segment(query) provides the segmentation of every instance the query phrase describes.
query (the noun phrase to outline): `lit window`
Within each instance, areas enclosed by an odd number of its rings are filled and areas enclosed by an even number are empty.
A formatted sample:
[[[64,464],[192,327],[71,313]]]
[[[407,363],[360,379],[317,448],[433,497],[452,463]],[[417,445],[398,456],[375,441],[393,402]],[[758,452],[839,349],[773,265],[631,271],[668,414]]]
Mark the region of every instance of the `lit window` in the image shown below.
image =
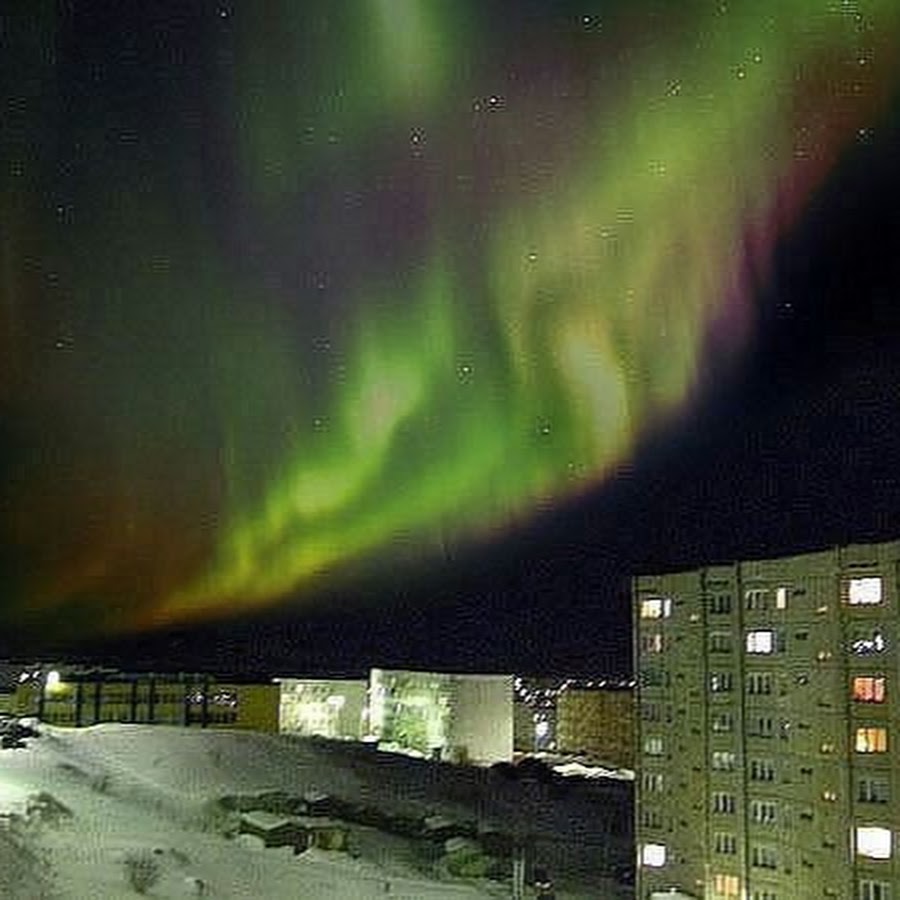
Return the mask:
[[[892,833],[890,829],[877,826],[856,826],[856,851],[858,855],[873,859],[890,859],[892,854]]]
[[[878,881],[870,879],[863,879],[858,882],[857,900],[891,900],[890,883],[883,881]]]
[[[856,729],[855,742],[855,748],[858,753],[882,753],[887,752],[887,727],[861,727]]]
[[[868,577],[850,578],[848,585],[848,604],[853,605],[876,605],[882,603],[882,579],[876,575]]]
[[[736,764],[736,753],[732,751],[712,751],[712,768],[717,771],[734,771]]]
[[[713,877],[713,892],[717,900],[737,900],[740,895],[740,880],[738,876],[729,874],[715,874]]]
[[[852,687],[852,696],[854,701],[869,703],[881,703],[885,702],[885,689],[886,679],[882,676],[857,676],[853,678]]]
[[[663,737],[646,737],[644,743],[644,750],[645,754],[653,756],[659,756],[663,755]]]
[[[788,587],[778,587],[776,591],[776,609],[782,610],[787,608],[788,600]]]
[[[672,602],[670,598],[654,597],[641,600],[640,615],[641,619],[653,619],[668,618],[671,614],[671,610]]]
[[[775,646],[775,633],[769,630],[749,631],[746,636],[746,649],[748,653],[755,654],[770,654],[774,652]]]
[[[710,673],[710,690],[715,693],[731,692],[733,686],[733,674],[729,672]]]
[[[641,636],[641,649],[644,654],[657,654],[662,652],[663,648],[663,637],[661,633],[653,633],[651,634],[645,634]]]
[[[641,861],[643,866],[657,868],[665,865],[667,856],[666,845],[653,843],[643,844],[641,856]]]

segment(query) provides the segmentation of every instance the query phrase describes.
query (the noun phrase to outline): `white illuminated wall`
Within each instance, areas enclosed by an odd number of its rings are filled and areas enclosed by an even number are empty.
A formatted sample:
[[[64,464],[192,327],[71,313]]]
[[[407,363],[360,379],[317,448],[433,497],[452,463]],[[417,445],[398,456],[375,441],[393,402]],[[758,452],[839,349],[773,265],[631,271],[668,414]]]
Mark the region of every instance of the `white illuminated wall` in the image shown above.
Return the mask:
[[[466,675],[376,669],[371,670],[369,681],[276,678],[281,687],[280,710],[280,728],[282,732],[342,739],[374,739],[387,748],[429,756],[439,753],[441,759],[489,763],[512,760],[513,751],[513,677],[509,675]]]
[[[454,701],[451,707],[449,738],[451,747],[459,748],[470,760],[487,763],[511,760],[513,752],[513,677],[504,675],[462,675],[454,677]]]
[[[281,732],[340,739],[359,740],[363,735],[364,726],[363,722],[367,696],[367,681],[343,680],[277,679],[281,687],[279,727]]]

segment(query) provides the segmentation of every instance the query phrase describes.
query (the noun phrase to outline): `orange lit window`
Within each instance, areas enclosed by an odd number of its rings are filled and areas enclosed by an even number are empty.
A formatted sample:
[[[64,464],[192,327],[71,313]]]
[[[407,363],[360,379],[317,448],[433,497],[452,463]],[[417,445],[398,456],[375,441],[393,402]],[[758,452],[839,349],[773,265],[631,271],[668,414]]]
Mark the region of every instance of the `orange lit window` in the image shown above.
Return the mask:
[[[882,753],[887,752],[887,729],[884,727],[862,727],[856,729],[855,744],[855,748],[857,752],[864,753]]]
[[[882,676],[858,676],[853,678],[852,689],[853,700],[858,702],[875,703],[882,703],[886,701],[885,692],[886,679]]]

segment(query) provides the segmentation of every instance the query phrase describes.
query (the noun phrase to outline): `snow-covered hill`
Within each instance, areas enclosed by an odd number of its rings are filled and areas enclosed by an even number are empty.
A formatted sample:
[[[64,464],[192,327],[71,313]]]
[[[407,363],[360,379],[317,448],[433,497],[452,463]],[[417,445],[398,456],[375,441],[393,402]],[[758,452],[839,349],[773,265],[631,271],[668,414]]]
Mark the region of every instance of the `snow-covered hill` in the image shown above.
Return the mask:
[[[509,896],[509,885],[483,878],[467,881],[445,879],[416,856],[412,840],[368,826],[351,824],[351,853],[311,850],[296,856],[290,848],[266,849],[247,835],[229,839],[210,827],[210,804],[221,797],[277,790],[298,796],[315,792],[395,815],[420,816],[437,813],[456,822],[479,820],[479,827],[495,827],[498,819],[508,826],[523,798],[502,784],[485,799],[483,774],[457,767],[437,766],[386,754],[271,735],[152,726],[108,724],[77,730],[41,726],[41,737],[30,740],[26,748],[0,751],[0,808],[5,826],[0,834],[0,864],[13,887],[0,888],[4,897],[116,900],[137,895],[126,879],[125,857],[140,851],[152,857],[162,873],[147,895],[159,898],[189,897],[202,883],[208,896],[226,898],[338,898],[401,897],[418,900]],[[25,825],[30,799],[42,791],[70,811],[42,824],[33,809]],[[543,810],[531,806],[538,828],[554,829],[552,803]],[[596,890],[559,893],[559,897],[598,896]],[[556,816],[563,824],[568,816],[561,807]],[[570,808],[576,819],[585,812]]]

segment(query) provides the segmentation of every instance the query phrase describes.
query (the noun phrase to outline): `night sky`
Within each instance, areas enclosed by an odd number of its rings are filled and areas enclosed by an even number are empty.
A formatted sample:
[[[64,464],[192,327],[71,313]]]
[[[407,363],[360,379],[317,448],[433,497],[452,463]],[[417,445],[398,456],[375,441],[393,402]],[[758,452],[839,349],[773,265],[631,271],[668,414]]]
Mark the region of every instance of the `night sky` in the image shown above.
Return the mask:
[[[0,592],[5,653],[98,652],[129,665],[347,672],[373,664],[533,672],[609,672],[629,666],[628,579],[632,574],[900,536],[900,222],[900,6],[893,0],[530,2],[411,0],[211,2],[19,0],[0,11]]]

